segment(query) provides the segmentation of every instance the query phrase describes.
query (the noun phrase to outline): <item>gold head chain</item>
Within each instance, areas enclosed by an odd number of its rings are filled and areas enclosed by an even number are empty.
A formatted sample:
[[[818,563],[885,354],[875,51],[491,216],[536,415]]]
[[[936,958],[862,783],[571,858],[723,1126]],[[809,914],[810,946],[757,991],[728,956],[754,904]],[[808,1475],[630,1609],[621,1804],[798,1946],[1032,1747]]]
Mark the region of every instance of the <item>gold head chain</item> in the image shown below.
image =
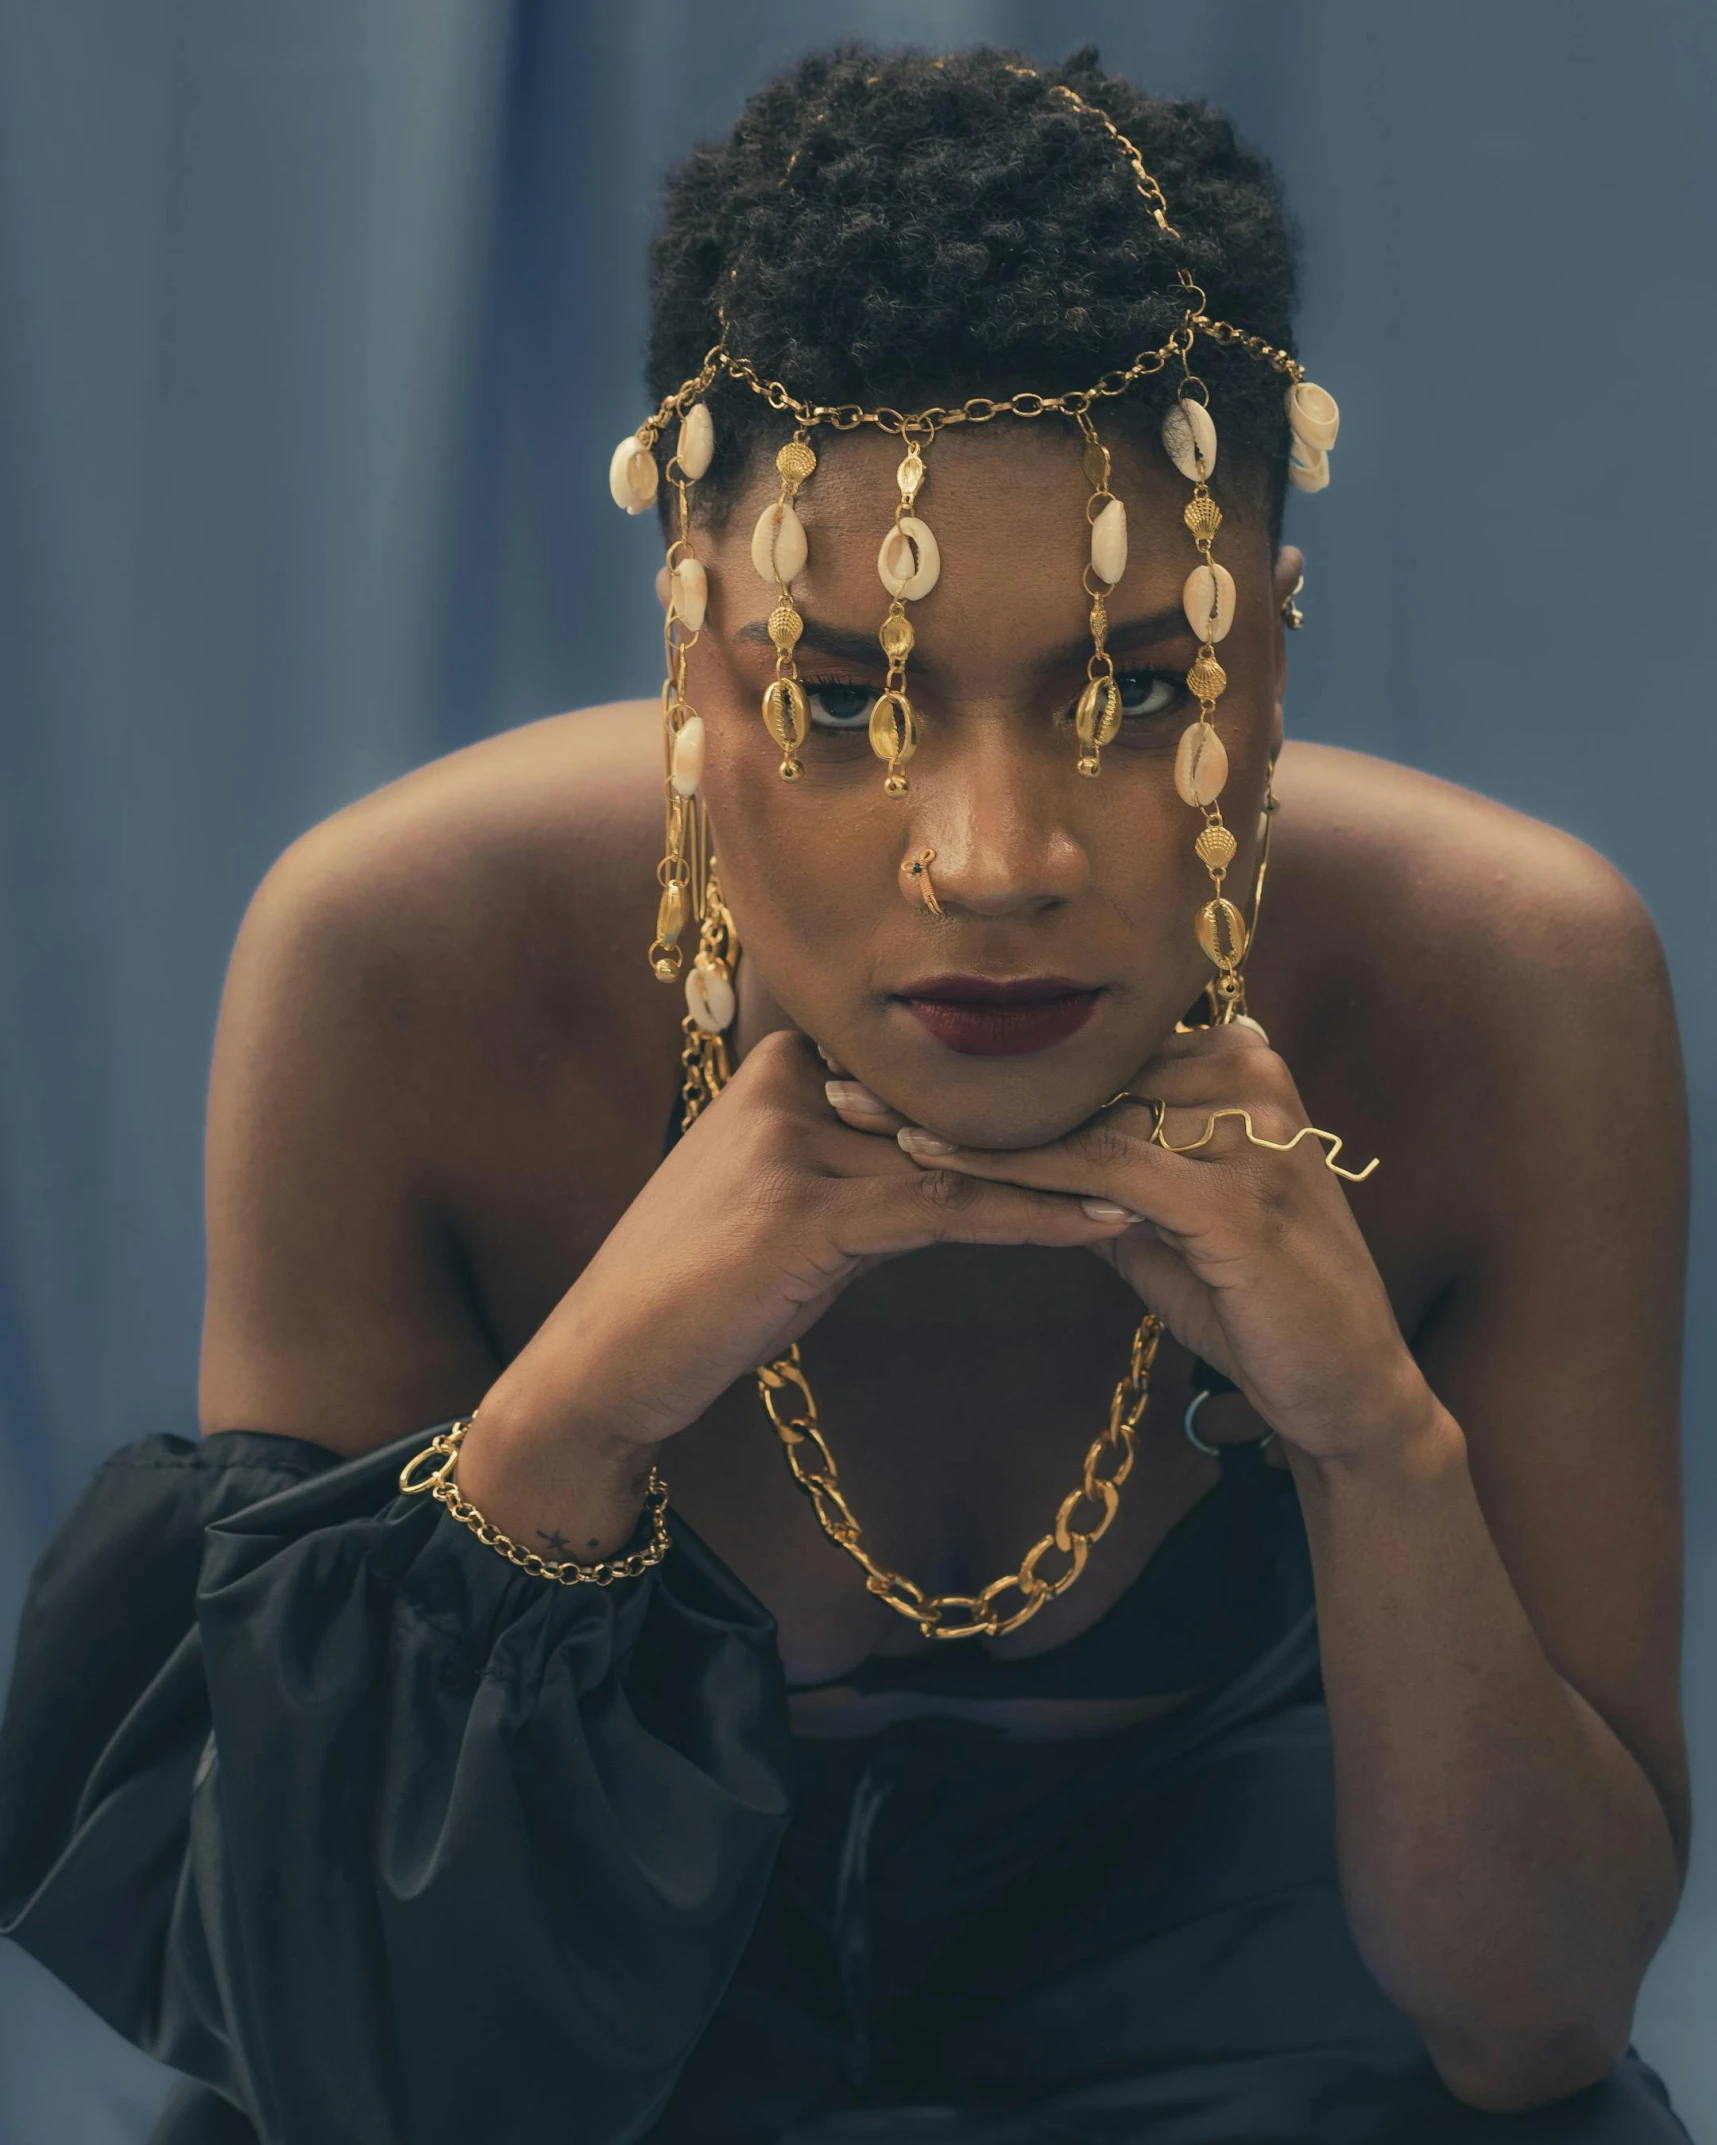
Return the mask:
[[[1213,972],[1206,986],[1212,1020],[1227,1022],[1242,1014],[1249,925],[1223,887],[1238,848],[1218,805],[1229,763],[1214,717],[1228,680],[1215,651],[1235,620],[1235,580],[1212,550],[1224,516],[1210,489],[1218,454],[1208,386],[1191,365],[1199,339],[1244,352],[1283,376],[1291,441],[1288,478],[1300,490],[1323,489],[1340,412],[1289,352],[1210,314],[1205,293],[1181,265],[1182,320],[1165,342],[1075,390],[976,397],[915,411],[804,399],[729,347],[727,315],[700,368],[614,449],[608,478],[615,503],[636,515],[654,505],[663,474],[656,451],[677,421],[677,436],[664,468],[677,505],[667,558],[666,675],[662,696],[665,825],[652,970],[665,983],[681,978],[685,935],[695,925],[698,951],[684,976],[683,1123],[689,1125],[727,1081],[740,938],[722,896],[701,790],[705,728],[688,695],[687,659],[704,622],[708,580],[695,552],[687,490],[708,470],[716,446],[707,393],[723,375],[757,394],[792,427],[776,456],[777,491],[752,530],[751,564],[774,596],[768,626],[776,664],[760,709],[784,781],[802,780],[810,711],[795,659],[804,624],[793,590],[810,553],[796,501],[818,466],[812,434],[871,426],[902,441],[892,515],[881,536],[876,569],[889,602],[878,633],[887,679],[872,708],[868,734],[890,798],[906,799],[921,726],[907,684],[915,633],[909,612],[939,581],[940,545],[920,510],[935,438],[955,426],[1059,415],[1080,431],[1089,541],[1081,572],[1093,646],[1075,712],[1076,772],[1093,779],[1123,717],[1108,641],[1108,596],[1127,570],[1126,505],[1112,490],[1113,461],[1096,428],[1099,408],[1178,363],[1177,397],[1162,424],[1163,451],[1192,487],[1182,515],[1196,555],[1182,598],[1199,650],[1185,681],[1199,713],[1178,744],[1176,791],[1201,817],[1194,850],[1211,884],[1195,933]],[[1130,1467],[1162,1326],[1147,1310],[1112,1398],[1108,1423],[1088,1451],[1080,1482],[1016,1570],[973,1594],[933,1595],[875,1561],[845,1500],[796,1346],[755,1374],[790,1467],[827,1534],[863,1568],[867,1588],[932,1638],[992,1637],[1016,1629],[1074,1582],[1110,1521]],[[1178,242],[1162,191],[1136,147],[1103,112],[1063,84],[1045,92],[1106,130],[1158,231]],[[1274,799],[1267,793],[1252,924],[1255,928]],[[1052,1556],[1066,1560],[1053,1577],[1043,1569]]]

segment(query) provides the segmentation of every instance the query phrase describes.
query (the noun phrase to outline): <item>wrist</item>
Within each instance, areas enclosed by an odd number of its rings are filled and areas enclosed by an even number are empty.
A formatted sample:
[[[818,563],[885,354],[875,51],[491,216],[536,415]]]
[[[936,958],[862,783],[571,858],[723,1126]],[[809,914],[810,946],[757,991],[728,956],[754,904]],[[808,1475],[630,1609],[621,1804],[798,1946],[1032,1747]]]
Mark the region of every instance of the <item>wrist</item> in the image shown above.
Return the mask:
[[[1344,1427],[1342,1436],[1323,1449],[1313,1451],[1289,1443],[1288,1456],[1302,1482],[1329,1487],[1388,1480],[1401,1482],[1431,1479],[1453,1462],[1466,1463],[1466,1441],[1459,1426],[1437,1398],[1411,1356],[1404,1351],[1402,1362]]]
[[[548,1557],[586,1562],[616,1553],[636,1529],[656,1450],[582,1422],[549,1419],[544,1410],[526,1405],[501,1380],[479,1405],[460,1451],[456,1478],[461,1492],[491,1524],[526,1547]]]

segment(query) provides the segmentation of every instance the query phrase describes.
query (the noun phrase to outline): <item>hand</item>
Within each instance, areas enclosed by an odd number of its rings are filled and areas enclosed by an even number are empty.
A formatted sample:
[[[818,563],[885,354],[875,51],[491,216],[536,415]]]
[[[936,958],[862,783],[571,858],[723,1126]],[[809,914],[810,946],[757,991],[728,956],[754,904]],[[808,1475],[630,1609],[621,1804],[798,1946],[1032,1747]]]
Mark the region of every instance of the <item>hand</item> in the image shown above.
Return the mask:
[[[763,1038],[651,1177],[594,1258],[482,1403],[480,1429],[505,1422],[515,1443],[585,1441],[608,1447],[653,1447],[696,1420],[733,1381],[784,1352],[858,1274],[888,1258],[938,1242],[1080,1246],[1100,1244],[1121,1234],[1126,1222],[1091,1216],[1076,1196],[923,1168],[892,1143],[862,1137],[832,1116],[824,1091],[825,1067],[807,1038],[787,1030]]]
[[[1312,1139],[1283,1154],[1249,1143],[1238,1119],[1220,1119],[1208,1144],[1183,1156],[1151,1143],[1154,1113],[1146,1103],[1126,1101],[1102,1111],[1059,1141],[1029,1150],[957,1149],[881,1111],[837,1106],[853,1126],[898,1132],[899,1144],[926,1168],[1075,1196],[1122,1224],[1121,1233],[1090,1247],[1110,1261],[1183,1344],[1233,1379],[1259,1416],[1291,1447],[1322,1461],[1356,1456],[1429,1419],[1436,1407],[1400,1333],[1384,1285],[1337,1179]],[[1167,1106],[1161,1135],[1172,1147],[1199,1141],[1214,1111],[1245,1108],[1258,1137],[1284,1143],[1310,1121],[1287,1066],[1250,1022],[1172,1035],[1128,1087]]]

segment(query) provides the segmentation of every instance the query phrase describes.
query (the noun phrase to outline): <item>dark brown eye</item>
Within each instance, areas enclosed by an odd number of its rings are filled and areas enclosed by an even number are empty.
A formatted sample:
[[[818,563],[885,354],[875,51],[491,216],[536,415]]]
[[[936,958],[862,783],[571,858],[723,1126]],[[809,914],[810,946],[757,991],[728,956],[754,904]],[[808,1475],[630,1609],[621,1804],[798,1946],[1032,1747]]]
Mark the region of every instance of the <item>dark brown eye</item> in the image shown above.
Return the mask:
[[[1175,705],[1183,688],[1183,681],[1178,675],[1154,671],[1118,672],[1116,681],[1121,693],[1123,717],[1145,719],[1166,712]]]
[[[841,681],[811,679],[803,682],[813,725],[831,731],[858,730],[866,725],[876,694],[873,688]]]

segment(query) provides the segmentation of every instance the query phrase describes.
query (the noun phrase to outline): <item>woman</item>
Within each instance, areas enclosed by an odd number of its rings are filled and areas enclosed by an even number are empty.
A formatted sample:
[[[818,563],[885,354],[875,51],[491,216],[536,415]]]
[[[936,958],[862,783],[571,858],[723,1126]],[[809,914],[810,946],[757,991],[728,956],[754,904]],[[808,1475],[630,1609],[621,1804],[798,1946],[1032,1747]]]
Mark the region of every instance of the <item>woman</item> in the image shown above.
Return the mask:
[[[1321,487],[1336,421],[1291,354],[1291,255],[1269,177],[1204,107],[1149,100],[1082,55],[1051,77],[988,50],[941,62],[849,51],[804,62],[675,175],[654,263],[653,418],[615,456],[616,497],[666,524],[669,685],[663,699],[532,724],[419,771],[312,832],[268,875],[236,948],[215,1053],[202,1444],[157,1436],[116,1455],[37,1573],[0,1758],[5,1927],[124,2031],[190,2076],[157,2139],[1013,2139],[1684,2138],[1627,2032],[1641,1977],[1675,1910],[1689,1831],[1678,1687],[1676,1385],[1685,1145],[1672,1013],[1651,927],[1614,873],[1568,838],[1402,769],[1281,741],[1285,639],[1304,562],[1276,540],[1285,482]]]

